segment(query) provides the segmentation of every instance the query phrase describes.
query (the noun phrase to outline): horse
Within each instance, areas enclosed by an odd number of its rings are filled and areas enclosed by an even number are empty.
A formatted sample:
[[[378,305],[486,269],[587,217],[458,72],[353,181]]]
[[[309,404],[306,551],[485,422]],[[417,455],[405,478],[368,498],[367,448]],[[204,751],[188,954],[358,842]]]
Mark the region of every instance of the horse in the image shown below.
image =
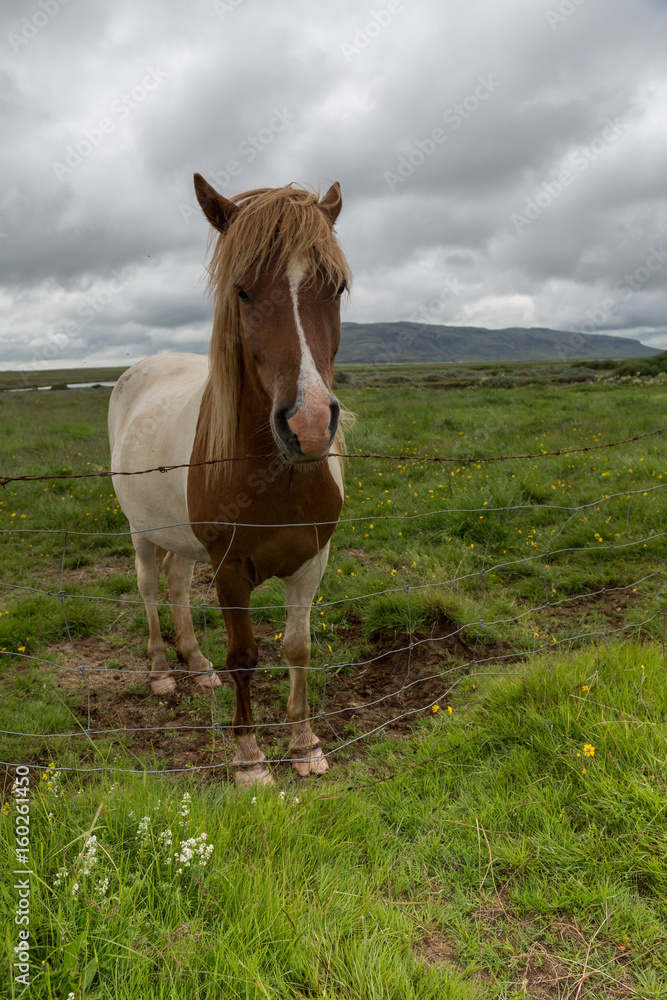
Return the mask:
[[[273,779],[256,738],[250,696],[250,682],[258,663],[258,648],[253,635],[249,600],[253,589],[272,576],[284,580],[286,615],[283,650],[289,668],[290,690],[286,713],[291,726],[290,757],[298,777],[324,773],[329,766],[310,721],[306,682],[311,647],[310,616],[313,599],[327,563],[330,543],[344,500],[342,459],[331,448],[341,451],[340,405],[332,390],[335,357],[340,341],[340,299],[350,286],[350,269],[333,229],[343,203],[337,182],[322,197],[296,185],[247,191],[228,200],[197,174],[193,175],[197,199],[210,225],[209,244],[214,246],[208,270],[214,309],[209,357],[183,353],[163,354],[140,361],[122,375],[111,394],[108,417],[112,468],[116,473],[182,465],[167,472],[112,476],[115,492],[130,525],[139,590],[146,609],[149,633],[150,688],[161,697],[177,690],[159,626],[157,607],[160,563],[166,576],[175,625],[177,653],[202,690],[212,693],[221,680],[201,651],[194,632],[189,597],[195,561],[210,561],[227,635],[226,669],[236,690],[232,730],[236,752],[231,764],[238,786],[269,784]]]

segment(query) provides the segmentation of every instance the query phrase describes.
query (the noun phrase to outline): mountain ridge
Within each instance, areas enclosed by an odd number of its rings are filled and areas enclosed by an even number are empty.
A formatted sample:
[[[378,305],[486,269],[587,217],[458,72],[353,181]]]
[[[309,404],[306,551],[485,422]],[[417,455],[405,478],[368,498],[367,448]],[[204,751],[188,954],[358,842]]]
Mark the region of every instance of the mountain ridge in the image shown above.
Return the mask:
[[[560,361],[592,359],[612,359],[648,357],[662,352],[631,338],[602,334],[587,334],[543,328],[525,328],[515,327],[493,330],[481,327],[464,327],[398,321],[366,323],[342,322],[341,327],[341,343],[337,357],[339,363],[373,364],[394,363],[433,363],[527,361]]]

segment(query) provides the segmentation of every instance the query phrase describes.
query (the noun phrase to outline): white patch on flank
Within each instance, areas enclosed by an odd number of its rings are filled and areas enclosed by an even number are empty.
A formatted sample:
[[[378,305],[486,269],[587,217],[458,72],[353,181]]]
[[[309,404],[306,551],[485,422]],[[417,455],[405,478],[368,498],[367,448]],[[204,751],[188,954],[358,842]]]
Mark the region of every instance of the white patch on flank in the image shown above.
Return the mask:
[[[301,351],[301,358],[299,374],[297,382],[297,408],[305,403],[306,393],[321,391],[329,398],[330,394],[317,369],[305,336],[298,309],[298,289],[306,273],[306,268],[304,262],[298,259],[293,259],[288,266],[286,272],[292,301],[295,323]]]

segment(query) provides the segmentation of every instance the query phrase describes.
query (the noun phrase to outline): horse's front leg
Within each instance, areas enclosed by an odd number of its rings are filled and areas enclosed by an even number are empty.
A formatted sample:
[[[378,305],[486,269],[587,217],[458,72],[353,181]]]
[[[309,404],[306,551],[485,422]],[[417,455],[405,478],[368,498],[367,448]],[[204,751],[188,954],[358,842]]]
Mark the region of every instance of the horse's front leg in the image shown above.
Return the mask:
[[[310,722],[310,711],[307,699],[307,672],[311,649],[310,622],[312,601],[328,561],[329,543],[319,553],[306,563],[292,576],[285,579],[286,626],[283,647],[289,666],[290,680],[290,692],[287,708],[288,717],[292,725],[292,737],[289,748],[294,770],[300,777],[324,773],[329,767],[317,737],[313,732]]]
[[[225,578],[216,578],[216,586],[227,629],[227,648],[226,667],[230,671],[235,690],[236,702],[232,725],[237,754],[232,763],[237,784],[242,787],[274,783],[264,756],[257,743],[250,697],[250,685],[258,660],[258,648],[252,633],[249,605],[250,589],[234,587],[225,585]]]

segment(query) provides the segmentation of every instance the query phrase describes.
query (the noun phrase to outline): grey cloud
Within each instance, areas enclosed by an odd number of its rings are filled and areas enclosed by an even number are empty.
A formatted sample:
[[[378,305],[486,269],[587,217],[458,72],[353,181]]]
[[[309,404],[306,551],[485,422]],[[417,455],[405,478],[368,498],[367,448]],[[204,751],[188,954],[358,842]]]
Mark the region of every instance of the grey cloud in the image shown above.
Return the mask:
[[[445,5],[429,0],[363,8],[351,0],[316,6],[297,0],[288,8],[265,0],[142,3],[69,0],[38,31],[26,26],[39,4],[0,11],[0,42],[5,52],[0,108],[3,145],[0,163],[0,341],[4,366],[34,365],[41,350],[53,351],[59,331],[76,326],[57,358],[71,364],[103,358],[111,364],[161,350],[205,350],[211,316],[202,285],[208,227],[193,197],[192,173],[199,170],[225,193],[300,180],[324,190],[333,179],[341,181],[345,208],[337,228],[356,275],[346,320],[410,319],[450,281],[458,282],[456,295],[444,302],[434,322],[478,321],[498,328],[520,320],[527,325],[575,326],[605,298],[615,303],[603,326],[666,348],[667,266],[659,267],[627,297],[618,288],[665,239],[664,159],[667,139],[663,110],[667,82],[662,51],[667,10],[655,2],[584,2],[559,21],[557,0]],[[518,230],[512,219],[569,165],[575,180]],[[633,126],[583,171],[571,163],[617,117]],[[115,271],[127,271],[133,277],[84,323],[89,296],[107,295]],[[72,170],[57,171],[70,146]],[[479,81],[496,81],[482,99]]]

